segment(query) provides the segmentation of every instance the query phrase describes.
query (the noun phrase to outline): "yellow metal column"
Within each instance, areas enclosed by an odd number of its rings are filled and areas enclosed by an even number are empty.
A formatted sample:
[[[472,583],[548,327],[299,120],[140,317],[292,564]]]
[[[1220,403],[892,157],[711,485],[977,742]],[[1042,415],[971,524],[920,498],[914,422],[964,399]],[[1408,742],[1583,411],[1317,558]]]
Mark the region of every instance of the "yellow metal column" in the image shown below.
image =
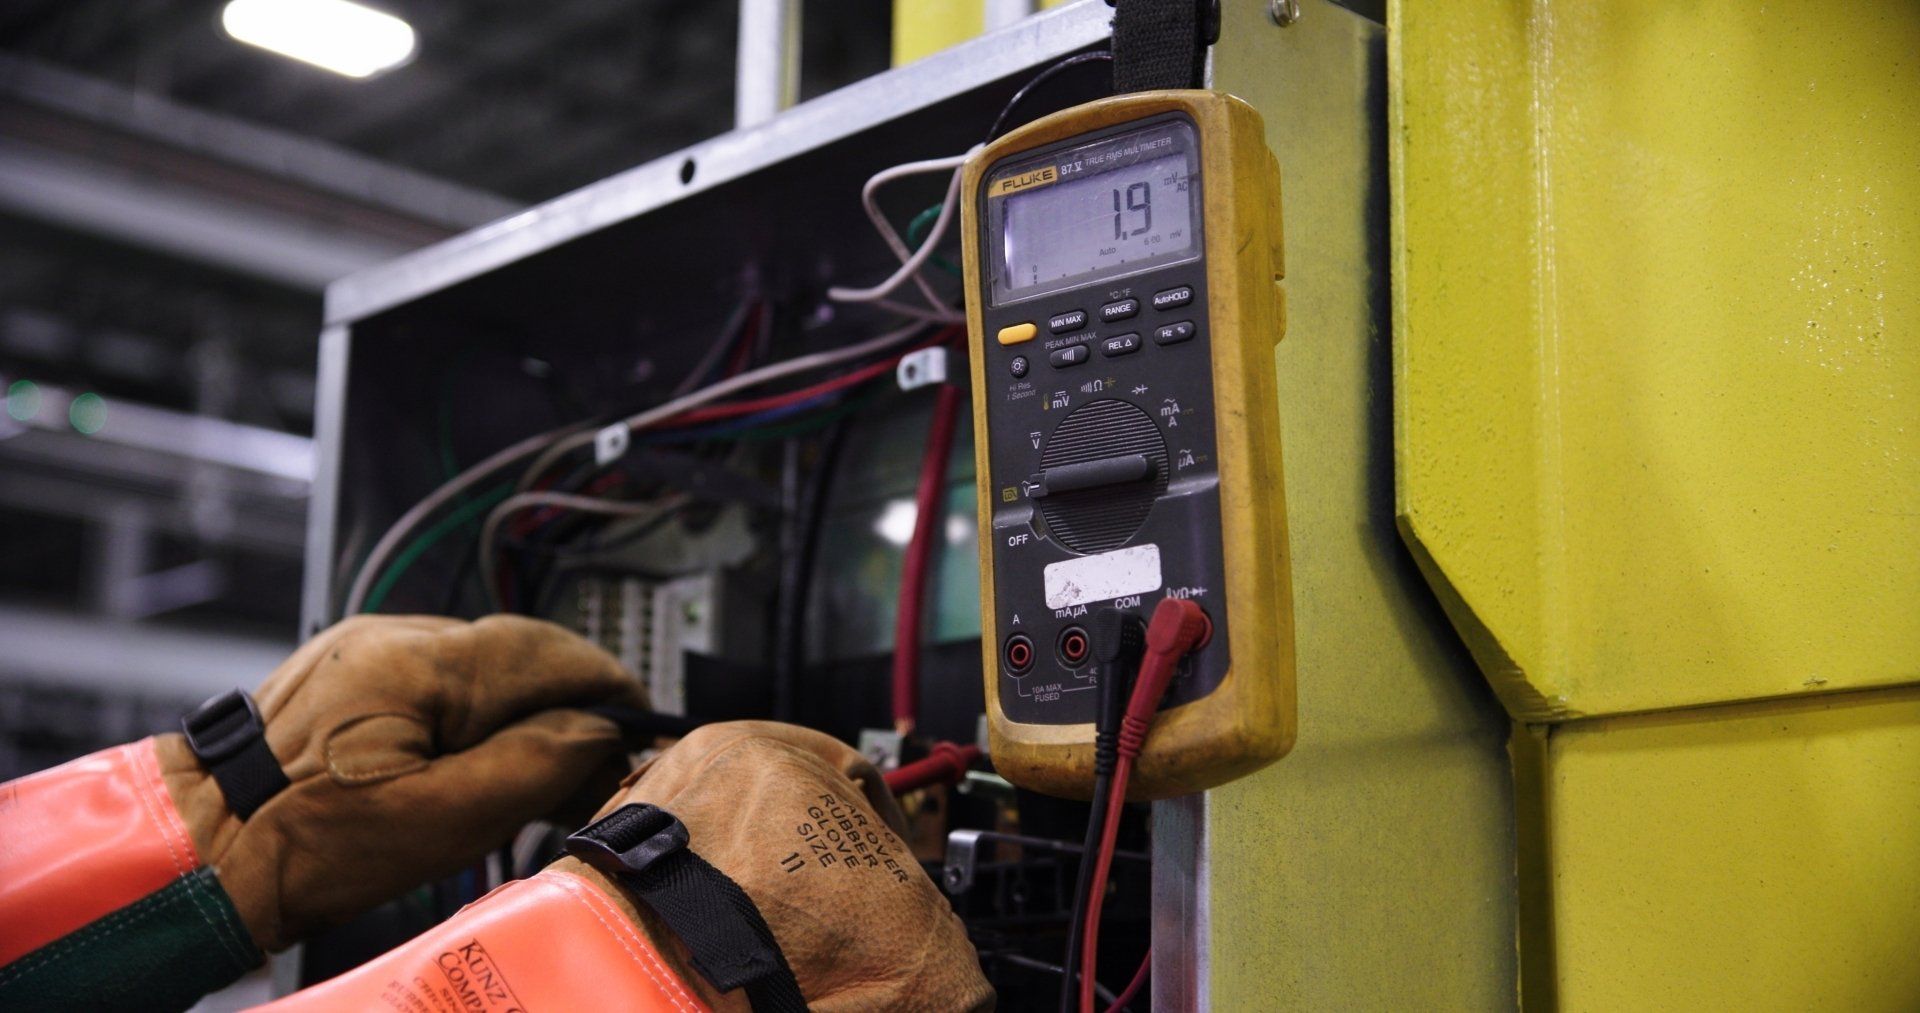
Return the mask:
[[[1276,351],[1296,625],[1299,738],[1289,757],[1265,771],[1212,792],[1198,805],[1196,891],[1173,930],[1193,933],[1193,953],[1156,953],[1156,1009],[1281,1010],[1494,1010],[1515,1003],[1514,860],[1505,719],[1423,583],[1394,528],[1386,238],[1384,43],[1382,27],[1325,0],[1303,0],[1300,20],[1284,29],[1269,19],[1265,3],[1230,2],[1214,62],[1214,84],[1259,108],[1282,168],[1288,326]]]
[[[1920,564],[1920,7],[1909,0],[1842,4],[1469,2],[1390,6],[1394,220],[1396,458],[1401,529],[1485,673],[1516,721],[1526,999],[1576,1009],[1913,1009],[1920,1001],[1920,700]]]

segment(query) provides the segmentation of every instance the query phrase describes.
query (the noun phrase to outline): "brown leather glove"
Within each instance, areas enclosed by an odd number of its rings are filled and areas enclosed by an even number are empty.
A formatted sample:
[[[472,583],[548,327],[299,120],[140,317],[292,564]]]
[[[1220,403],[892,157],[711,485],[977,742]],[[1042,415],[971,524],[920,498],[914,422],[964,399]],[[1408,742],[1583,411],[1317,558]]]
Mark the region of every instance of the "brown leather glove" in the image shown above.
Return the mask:
[[[315,636],[267,679],[255,696],[265,722],[267,743],[292,782],[244,822],[231,814],[217,784],[177,734],[158,737],[157,749],[165,782],[203,859],[213,868],[259,947],[272,952],[421,884],[473,864],[529,821],[557,814],[578,797],[604,798],[626,766],[620,734],[612,721],[574,709],[601,703],[641,706],[641,686],[604,651],[557,625],[515,616],[493,616],[472,623],[437,617],[360,616],[349,619]]]
[[[737,882],[753,900],[782,948],[810,1007],[816,1010],[989,1010],[995,1000],[961,922],[901,839],[906,822],[878,772],[857,751],[825,734],[792,725],[747,721],[711,725],[696,731],[630,775],[600,816],[631,802],[649,802],[677,816],[688,828],[691,850]],[[696,972],[671,929],[606,876],[574,858],[562,858],[552,868],[587,878],[613,899],[714,1009],[748,1009],[743,992],[718,993]]]

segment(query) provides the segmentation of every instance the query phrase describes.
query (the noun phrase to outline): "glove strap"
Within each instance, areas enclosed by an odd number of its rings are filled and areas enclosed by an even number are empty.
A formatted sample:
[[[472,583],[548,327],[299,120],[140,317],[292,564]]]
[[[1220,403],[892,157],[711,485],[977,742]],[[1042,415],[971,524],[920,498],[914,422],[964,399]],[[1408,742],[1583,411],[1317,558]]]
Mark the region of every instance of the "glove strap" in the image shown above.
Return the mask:
[[[266,744],[264,723],[256,704],[249,694],[237,689],[210,699],[182,719],[181,724],[188,746],[215,779],[231,811],[242,820],[247,819],[276,794],[290,786],[290,781]]]
[[[568,837],[565,850],[611,878],[651,908],[686,945],[695,968],[722,993],[744,986],[755,1013],[800,1013],[807,1008],[797,982],[772,932],[752,900],[737,883],[689,849],[689,834],[683,823],[663,809],[642,803],[630,803]]]

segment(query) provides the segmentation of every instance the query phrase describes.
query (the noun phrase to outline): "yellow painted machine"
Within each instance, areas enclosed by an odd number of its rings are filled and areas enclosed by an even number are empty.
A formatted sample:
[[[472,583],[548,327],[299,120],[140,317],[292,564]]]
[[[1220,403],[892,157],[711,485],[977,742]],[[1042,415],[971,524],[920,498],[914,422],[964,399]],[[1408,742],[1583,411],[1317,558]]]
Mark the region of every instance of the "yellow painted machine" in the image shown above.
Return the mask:
[[[1298,678],[1298,741],[1286,762],[1199,795],[1158,803],[1155,822],[1156,1008],[1915,1009],[1920,997],[1920,630],[1920,352],[1920,7],[1893,2],[1760,9],[1741,3],[1340,4],[1227,4],[1208,84],[1254,106],[1285,177],[1288,339],[1275,349]],[[1030,755],[1017,726],[1001,725],[1002,751]]]

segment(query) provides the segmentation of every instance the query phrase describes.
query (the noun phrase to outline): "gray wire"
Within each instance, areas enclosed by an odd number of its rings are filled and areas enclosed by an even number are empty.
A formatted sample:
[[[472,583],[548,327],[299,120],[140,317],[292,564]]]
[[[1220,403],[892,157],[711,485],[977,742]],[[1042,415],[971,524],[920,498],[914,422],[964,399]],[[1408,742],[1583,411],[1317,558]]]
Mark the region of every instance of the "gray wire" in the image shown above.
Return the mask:
[[[360,612],[373,585],[401,544],[425,519],[485,479],[529,456],[540,455],[519,484],[522,491],[554,461],[578,448],[592,443],[597,428],[572,424],[522,439],[478,462],[433,491],[401,515],[373,546],[350,588],[342,613],[350,615]],[[756,369],[670,401],[626,420],[630,429],[640,429],[739,390],[809,370],[823,368],[884,351],[913,337],[924,325],[917,322],[867,341],[826,352],[815,353]]]
[[[520,493],[509,497],[493,508],[483,526],[479,542],[479,568],[483,587],[495,612],[504,608],[498,592],[496,555],[494,549],[499,526],[508,515],[533,507],[549,506],[590,513],[622,517],[657,517],[679,509],[687,499],[684,494],[661,501],[648,503],[614,500],[563,493],[541,491]]]
[[[824,368],[886,351],[915,337],[926,326],[919,321],[854,345],[798,357],[744,373],[631,416],[623,422],[630,431],[636,432],[735,392],[798,373]],[[576,432],[553,441],[524,472],[515,488],[526,491],[538,476],[568,454],[594,443],[597,430]]]

